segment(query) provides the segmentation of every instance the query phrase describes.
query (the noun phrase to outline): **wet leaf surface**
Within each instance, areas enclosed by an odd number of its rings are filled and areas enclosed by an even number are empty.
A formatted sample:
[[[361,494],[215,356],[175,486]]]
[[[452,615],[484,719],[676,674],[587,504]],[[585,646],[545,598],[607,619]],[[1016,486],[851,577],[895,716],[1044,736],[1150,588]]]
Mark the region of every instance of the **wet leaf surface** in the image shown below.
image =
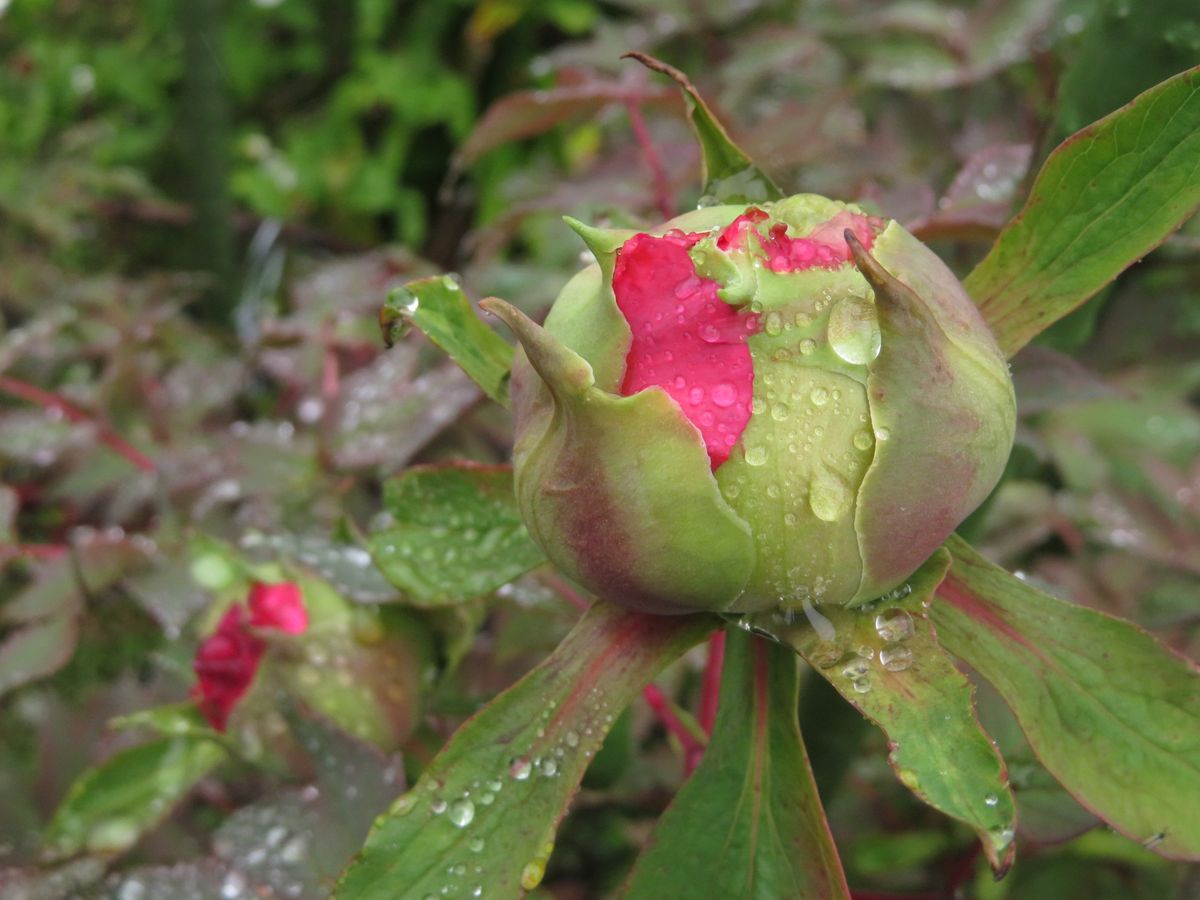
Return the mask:
[[[735,630],[728,637],[718,717],[702,762],[680,790],[656,826],[621,896],[633,900],[657,900],[668,884],[672,896],[683,900],[712,898],[804,897],[814,900],[848,900],[850,895],[817,792],[797,723],[797,661],[791,650]]]
[[[544,561],[542,551],[531,541],[517,509],[510,468],[459,465],[414,469],[385,485],[385,507],[391,522],[371,535],[372,554],[381,571],[416,606],[433,606],[453,604],[488,594]]]
[[[944,645],[989,680],[1013,711],[1035,753],[1049,772],[1082,804],[1117,829],[1167,857],[1194,859],[1200,856],[1200,809],[1193,801],[1200,793],[1200,672],[1193,663],[1172,653],[1135,625],[1046,595],[984,560],[957,538],[947,542],[955,560],[931,611]]]
[[[339,882],[337,896],[349,900],[393,899],[398,893],[463,898],[475,896],[476,887],[501,896],[517,896],[539,885],[554,846],[555,830],[588,765],[618,715],[656,672],[698,641],[714,626],[708,617],[655,617],[625,612],[598,602],[547,660],[468,721],[424,772],[419,782],[376,823],[363,850]]]
[[[1016,811],[1004,763],[976,718],[972,687],[941,648],[926,605],[950,563],[945,554],[938,553],[903,586],[881,599],[858,609],[821,607],[810,614],[812,621],[798,613],[790,621],[774,613],[754,623],[794,648],[847,700],[888,734],[889,761],[901,782],[926,803],[974,828],[996,872],[1006,871],[1013,861]]]
[[[484,391],[490,398],[503,405],[508,406],[508,382],[513,353],[513,348],[479,318],[457,281],[447,275],[414,281],[392,291],[379,315],[381,329],[389,346],[393,343],[395,334],[415,327],[452,358]]]

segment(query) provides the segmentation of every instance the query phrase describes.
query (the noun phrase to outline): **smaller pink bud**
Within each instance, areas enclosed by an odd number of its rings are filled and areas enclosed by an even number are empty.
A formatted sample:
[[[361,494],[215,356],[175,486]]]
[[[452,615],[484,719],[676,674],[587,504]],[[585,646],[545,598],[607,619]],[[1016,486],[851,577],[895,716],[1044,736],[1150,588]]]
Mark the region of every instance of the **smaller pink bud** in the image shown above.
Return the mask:
[[[274,628],[289,634],[295,635],[303,633],[308,628],[308,614],[303,602],[299,586],[293,582],[287,582],[268,584],[255,582],[252,587],[248,599],[250,610],[250,624],[256,627]]]
[[[216,731],[225,731],[232,710],[251,687],[266,649],[266,643],[252,632],[255,628],[272,629],[295,635],[306,631],[308,618],[299,587],[291,582],[273,584],[254,583],[247,604],[234,604],[222,617],[215,631],[201,643],[193,663],[197,683],[190,694],[209,723]]]

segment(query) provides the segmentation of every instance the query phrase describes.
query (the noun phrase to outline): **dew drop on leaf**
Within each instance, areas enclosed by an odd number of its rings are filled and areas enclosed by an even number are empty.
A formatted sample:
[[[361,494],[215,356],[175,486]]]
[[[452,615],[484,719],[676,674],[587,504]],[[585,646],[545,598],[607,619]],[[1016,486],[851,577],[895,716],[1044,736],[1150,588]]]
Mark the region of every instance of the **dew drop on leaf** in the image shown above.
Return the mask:
[[[464,828],[473,821],[475,814],[475,807],[472,801],[464,798],[454,802],[450,807],[448,817],[452,824],[460,828]]]
[[[893,607],[878,614],[875,619],[875,630],[882,639],[890,643],[902,641],[912,636],[914,629],[912,617],[908,612],[902,609]]]
[[[913,659],[912,651],[908,647],[902,646],[884,648],[880,654],[880,663],[887,671],[898,672],[906,670],[911,667]]]

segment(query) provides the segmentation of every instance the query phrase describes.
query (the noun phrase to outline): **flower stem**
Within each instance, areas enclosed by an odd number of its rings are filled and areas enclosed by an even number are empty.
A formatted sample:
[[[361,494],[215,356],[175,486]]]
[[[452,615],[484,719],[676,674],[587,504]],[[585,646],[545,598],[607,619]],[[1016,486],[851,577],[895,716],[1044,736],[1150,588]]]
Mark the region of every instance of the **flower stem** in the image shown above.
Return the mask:
[[[57,410],[68,420],[73,423],[92,423],[97,427],[97,439],[144,472],[156,472],[156,466],[153,461],[119,436],[110,426],[97,420],[61,396],[22,381],[6,376],[0,376],[0,391],[38,405],[44,408]]]
[[[644,119],[640,105],[637,100],[628,99],[626,106],[635,138],[650,171],[653,183],[656,206],[664,219],[671,219],[674,215],[674,205],[668,180],[660,158],[655,148]]]

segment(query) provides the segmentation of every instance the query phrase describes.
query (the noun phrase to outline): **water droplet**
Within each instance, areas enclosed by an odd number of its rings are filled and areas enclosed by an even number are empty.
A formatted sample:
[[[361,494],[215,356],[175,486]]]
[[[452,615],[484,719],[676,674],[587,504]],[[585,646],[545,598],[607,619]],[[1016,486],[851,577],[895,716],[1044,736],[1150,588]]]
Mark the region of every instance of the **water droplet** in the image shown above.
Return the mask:
[[[818,466],[814,472],[809,493],[809,504],[815,516],[822,521],[829,522],[837,521],[850,510],[853,502],[853,495],[841,478],[824,466]]]
[[[1007,848],[1012,842],[1015,835],[1014,829],[1010,827],[1000,827],[1002,828],[989,829],[989,834],[992,838],[995,845],[1000,848]]]
[[[999,802],[999,796],[993,793],[990,793],[984,796],[984,804],[989,807],[996,807]]]
[[[777,311],[772,311],[765,316],[763,323],[763,328],[766,333],[773,336],[778,335],[782,332],[782,315]]]
[[[472,801],[464,798],[457,801],[451,805],[448,818],[456,827],[463,828],[470,824],[475,815],[475,807]]]
[[[748,465],[753,466],[761,466],[765,464],[767,460],[767,453],[764,447],[756,446],[755,447],[747,448],[745,452],[745,460]]]
[[[828,402],[829,396],[828,390],[822,387],[818,387],[813,389],[810,395],[811,402],[816,406],[823,406]]]
[[[568,731],[564,736],[564,740],[569,747],[574,748],[578,746],[580,741],[579,735],[574,731]]]
[[[470,840],[468,846],[471,851],[475,853],[481,853],[485,846],[485,842],[484,838],[476,836]]]
[[[719,329],[712,323],[707,323],[700,328],[700,338],[707,343],[717,343],[721,338],[721,334]]]
[[[868,693],[871,689],[870,679],[866,677],[855,678],[851,683],[853,689],[856,693],[863,694]]]
[[[868,431],[860,431],[854,436],[853,441],[855,447],[860,450],[867,450],[871,448],[874,443],[874,438]]]
[[[905,646],[896,646],[883,649],[880,653],[880,662],[884,669],[893,672],[898,672],[906,670],[912,666],[913,656],[911,649]]]
[[[869,663],[861,658],[857,658],[848,663],[842,670],[842,675],[847,678],[853,680],[868,676],[870,669]]]
[[[721,382],[713,387],[711,393],[711,399],[714,404],[719,407],[726,408],[731,406],[737,401],[737,392],[735,386],[728,382]]]
[[[873,361],[879,354],[881,347],[881,334],[874,306],[864,298],[850,296],[839,300],[830,311],[828,325],[828,338],[831,347],[838,356],[848,363],[862,365]]]
[[[545,870],[545,862],[538,860],[534,860],[525,865],[521,873],[520,880],[521,887],[527,890],[532,890],[538,886],[544,876]]]
[[[447,802],[444,799],[438,798],[432,802],[430,807],[432,812],[436,815],[440,815],[444,813],[448,806]]]
[[[810,355],[816,350],[816,341],[811,338],[804,338],[799,344],[799,350],[802,355]]]
[[[552,777],[556,774],[558,769],[557,764],[554,758],[548,757],[541,763],[539,769],[541,774],[547,777]]]
[[[890,437],[890,430],[886,427],[880,427],[875,430],[875,438],[879,441],[887,441]]]
[[[890,643],[902,641],[912,636],[914,629],[914,625],[911,615],[905,610],[894,607],[882,612],[875,617],[875,630],[882,639]]]
[[[705,392],[703,388],[698,387],[694,387],[689,390],[688,399],[691,404],[696,405],[702,402],[705,396]]]
[[[516,780],[523,781],[529,778],[532,770],[532,765],[530,761],[527,757],[518,757],[510,761],[509,770],[511,776]]]
[[[227,900],[233,900],[242,896],[247,886],[245,878],[240,872],[233,871],[226,876],[222,884],[220,895]]]
[[[814,648],[809,657],[810,661],[819,668],[824,669],[830,668],[838,663],[844,655],[843,649],[836,644],[828,641],[821,641]]]

